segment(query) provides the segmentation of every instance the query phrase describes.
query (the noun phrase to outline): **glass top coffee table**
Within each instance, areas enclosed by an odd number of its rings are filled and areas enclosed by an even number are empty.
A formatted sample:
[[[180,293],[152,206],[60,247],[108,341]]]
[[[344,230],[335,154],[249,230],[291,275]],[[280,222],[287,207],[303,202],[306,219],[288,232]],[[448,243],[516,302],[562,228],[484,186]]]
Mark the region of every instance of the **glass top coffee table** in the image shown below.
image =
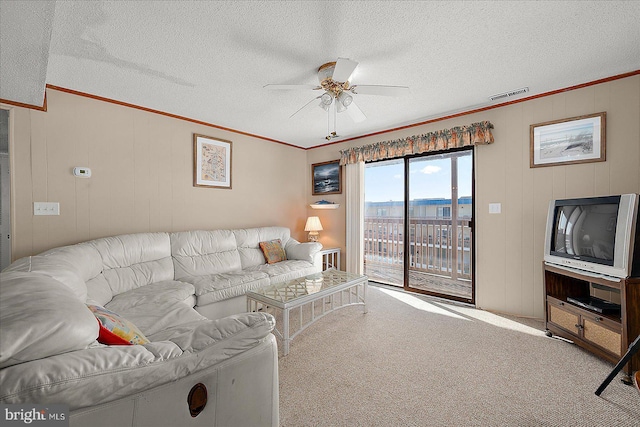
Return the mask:
[[[275,315],[277,320],[275,332],[283,341],[283,355],[288,355],[290,342],[294,337],[323,316],[337,309],[354,305],[362,305],[365,314],[367,312],[366,301],[366,293],[368,280],[367,276],[349,273],[333,269],[325,271],[304,277],[272,285],[247,292],[247,299],[248,311],[262,310]],[[299,317],[291,320],[290,315],[293,309],[298,309]]]

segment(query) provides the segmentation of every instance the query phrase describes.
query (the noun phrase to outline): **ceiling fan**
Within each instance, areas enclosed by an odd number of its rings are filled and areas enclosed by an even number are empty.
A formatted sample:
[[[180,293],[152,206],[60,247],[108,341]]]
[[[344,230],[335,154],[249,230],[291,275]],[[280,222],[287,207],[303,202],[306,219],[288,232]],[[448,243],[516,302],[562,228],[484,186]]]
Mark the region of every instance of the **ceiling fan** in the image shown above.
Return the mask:
[[[360,94],[390,96],[402,96],[409,93],[409,88],[405,86],[367,85],[352,85],[349,80],[359,63],[346,58],[338,58],[337,61],[325,63],[318,68],[318,75],[319,85],[304,84],[300,85],[278,84],[268,84],[263,87],[269,90],[324,90],[322,94],[314,98],[291,115],[290,119],[318,99],[320,99],[319,106],[329,113],[332,105],[334,114],[334,131],[329,133],[325,139],[329,140],[338,136],[335,130],[335,114],[346,111],[354,122],[363,122],[367,117],[355,103],[351,94]]]

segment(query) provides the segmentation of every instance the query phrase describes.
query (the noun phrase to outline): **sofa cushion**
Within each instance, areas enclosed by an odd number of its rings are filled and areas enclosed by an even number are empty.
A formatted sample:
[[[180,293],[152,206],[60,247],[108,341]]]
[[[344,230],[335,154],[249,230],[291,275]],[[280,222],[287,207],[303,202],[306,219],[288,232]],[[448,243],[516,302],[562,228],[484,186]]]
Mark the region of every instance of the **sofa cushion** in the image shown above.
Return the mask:
[[[265,259],[259,244],[261,242],[279,239],[285,248],[290,239],[290,229],[283,227],[261,227],[259,228],[241,229],[233,230],[237,244],[241,262],[241,268],[244,269],[257,266],[265,263]]]
[[[231,230],[215,230],[213,231],[195,231],[170,233],[171,253],[173,258],[176,281],[186,277],[222,273],[241,269],[240,258],[235,238]]]
[[[318,242],[307,242],[301,243],[293,239],[290,239],[285,247],[286,255],[288,259],[292,259],[303,260],[313,264],[318,253],[322,248],[322,244]]]
[[[265,273],[270,277],[270,284],[279,283],[312,274],[317,273],[316,267],[312,264],[306,261],[300,260],[288,260],[273,264],[264,264],[247,269],[246,271],[257,272],[261,272]]]
[[[197,305],[200,306],[224,300],[238,296],[243,295],[250,290],[269,285],[269,277],[265,272],[257,271],[236,271],[232,272],[210,275],[189,277],[181,279],[194,285],[197,299]]]
[[[98,342],[109,345],[124,345],[145,344],[150,342],[139,329],[132,323],[121,316],[103,307],[96,305],[87,305],[98,321],[100,328]]]
[[[287,259],[285,251],[283,247],[280,239],[277,239],[266,242],[260,242],[259,246],[263,253],[266,261],[269,264],[271,264],[283,261]]]
[[[99,327],[94,316],[84,303],[80,301],[70,288],[50,277],[39,274],[13,271],[0,273],[0,324],[2,328],[0,339],[0,368],[86,348],[94,342],[98,336]]]
[[[113,299],[113,292],[107,280],[101,272],[100,274],[93,278],[86,281],[87,295],[86,304],[93,304],[103,306]]]
[[[18,271],[40,273],[53,278],[69,287],[80,301],[84,302],[87,297],[87,291],[86,280],[99,274],[102,270],[102,262],[99,253],[93,248],[86,244],[79,244],[52,249],[35,256],[24,257],[11,264],[5,271]]]
[[[119,314],[135,324],[148,338],[159,331],[172,326],[206,319],[189,306],[195,291],[194,285],[188,283],[175,281],[165,281],[151,284],[117,295],[105,307]]]
[[[116,295],[151,283],[174,279],[173,262],[171,258],[171,252],[169,236],[167,233],[140,233],[103,238],[87,242],[98,251],[102,259],[103,267],[103,275],[113,294]]]

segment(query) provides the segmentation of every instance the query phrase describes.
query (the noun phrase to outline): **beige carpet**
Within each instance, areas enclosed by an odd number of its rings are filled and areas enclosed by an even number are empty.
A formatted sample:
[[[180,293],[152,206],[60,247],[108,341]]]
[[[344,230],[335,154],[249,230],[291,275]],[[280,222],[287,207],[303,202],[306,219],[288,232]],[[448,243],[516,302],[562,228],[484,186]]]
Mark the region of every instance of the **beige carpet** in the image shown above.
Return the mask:
[[[510,318],[462,306],[444,303],[390,289],[370,286],[368,297],[369,313],[364,315],[361,307],[348,307],[329,314],[305,330],[292,341],[290,353],[279,360],[280,378],[280,426],[640,426],[640,395],[634,387],[625,385],[616,377],[599,398],[593,393],[614,367],[569,342],[545,337],[543,322]]]

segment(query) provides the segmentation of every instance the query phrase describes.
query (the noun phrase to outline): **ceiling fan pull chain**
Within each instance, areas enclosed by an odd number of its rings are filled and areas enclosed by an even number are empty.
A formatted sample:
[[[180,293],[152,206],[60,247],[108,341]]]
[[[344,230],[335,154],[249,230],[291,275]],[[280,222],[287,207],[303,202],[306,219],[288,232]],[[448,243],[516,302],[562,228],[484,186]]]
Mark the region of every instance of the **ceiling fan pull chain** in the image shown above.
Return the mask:
[[[337,105],[335,105],[336,103],[334,102],[334,131],[332,135],[334,137],[338,136],[337,135]]]
[[[330,110],[328,110],[327,113],[327,134],[326,139],[329,140],[330,140]],[[331,108],[331,105],[328,107]]]

